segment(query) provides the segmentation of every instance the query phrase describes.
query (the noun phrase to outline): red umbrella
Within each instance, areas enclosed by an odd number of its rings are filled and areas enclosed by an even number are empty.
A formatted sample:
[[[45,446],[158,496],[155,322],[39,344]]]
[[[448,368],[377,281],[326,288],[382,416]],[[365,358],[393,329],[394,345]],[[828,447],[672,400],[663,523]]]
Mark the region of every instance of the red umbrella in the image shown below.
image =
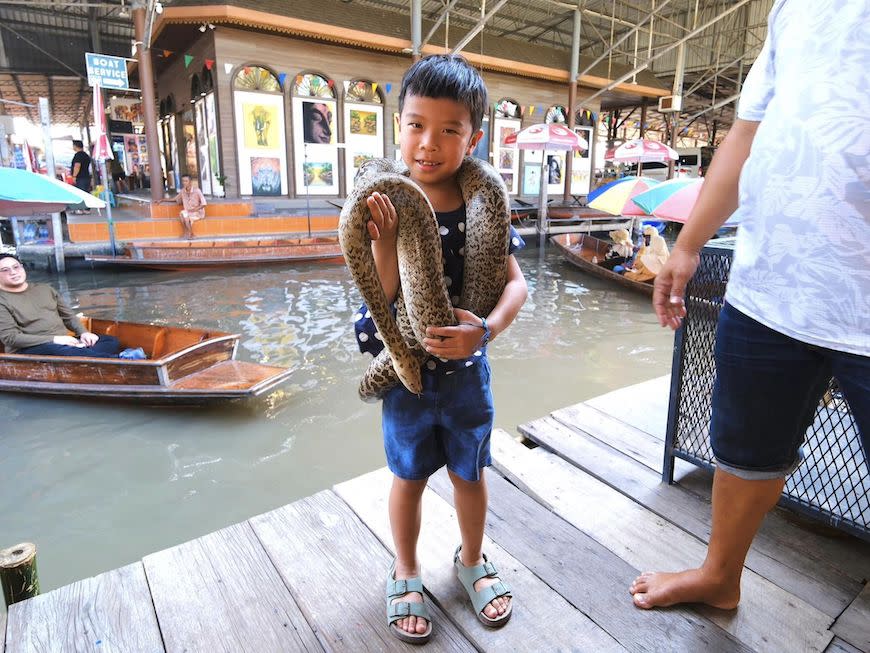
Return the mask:
[[[536,124],[510,135],[505,138],[505,145],[516,145],[519,149],[536,150],[557,150],[564,151],[578,149],[588,149],[589,143],[582,137],[562,124],[552,123],[550,124]],[[547,220],[547,193],[546,174],[547,156],[542,156],[540,179],[538,226],[542,243],[544,242]]]
[[[521,149],[569,150],[578,149],[588,149],[589,145],[587,141],[578,134],[560,124],[536,124],[507,136],[504,141],[505,145],[516,145]]]
[[[101,88],[98,86],[93,86],[93,108],[95,124],[96,137],[94,141],[94,145],[93,158],[98,161],[103,161],[114,158],[107,131],[104,107],[101,94]]]

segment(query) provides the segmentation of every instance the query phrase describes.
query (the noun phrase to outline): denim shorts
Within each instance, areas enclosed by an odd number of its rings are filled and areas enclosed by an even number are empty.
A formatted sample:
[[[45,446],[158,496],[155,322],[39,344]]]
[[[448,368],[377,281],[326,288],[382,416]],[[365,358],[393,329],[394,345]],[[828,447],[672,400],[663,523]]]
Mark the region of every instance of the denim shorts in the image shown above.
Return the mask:
[[[712,396],[711,442],[718,468],[747,480],[780,479],[795,470],[802,460],[800,449],[831,376],[836,377],[850,407],[861,437],[866,458],[870,448],[870,357],[827,349],[799,341],[772,329],[747,316],[726,302],[718,321],[715,351],[717,374]]]
[[[480,480],[480,469],[491,464],[490,439],[494,418],[494,410],[490,382],[491,371],[485,354],[472,365],[449,374],[439,371],[432,372],[424,368],[422,373],[423,393],[418,397],[401,385],[391,389],[383,398],[382,423],[385,449],[388,466],[395,475],[405,480],[419,480],[427,478],[444,465],[452,472],[471,483]]]

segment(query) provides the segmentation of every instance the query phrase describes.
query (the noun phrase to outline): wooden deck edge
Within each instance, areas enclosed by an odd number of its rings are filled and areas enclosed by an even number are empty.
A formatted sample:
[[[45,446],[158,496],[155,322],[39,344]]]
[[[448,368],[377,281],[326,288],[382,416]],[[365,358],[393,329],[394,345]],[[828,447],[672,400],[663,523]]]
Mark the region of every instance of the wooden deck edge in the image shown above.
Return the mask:
[[[868,582],[863,589],[836,620],[831,629],[836,636],[855,648],[864,651],[870,651],[870,582]]]

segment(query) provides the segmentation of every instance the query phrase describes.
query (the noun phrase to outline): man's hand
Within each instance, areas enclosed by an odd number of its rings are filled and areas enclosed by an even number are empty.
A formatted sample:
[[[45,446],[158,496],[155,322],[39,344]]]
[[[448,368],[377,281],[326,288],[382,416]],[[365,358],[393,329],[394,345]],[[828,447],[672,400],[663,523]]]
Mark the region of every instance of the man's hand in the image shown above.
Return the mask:
[[[654,284],[653,306],[662,327],[669,326],[673,331],[680,327],[682,319],[686,314],[684,298],[686,286],[698,267],[700,260],[699,254],[675,246],[668,260],[656,277]]]
[[[427,352],[437,357],[452,360],[460,360],[468,358],[479,349],[484,332],[481,326],[482,322],[481,318],[466,310],[454,307],[454,313],[459,325],[450,327],[428,327],[426,332],[427,336],[423,342]]]
[[[98,342],[99,336],[93,333],[89,332],[85,332],[80,336],[79,340],[87,347],[92,347]]]
[[[62,345],[76,347],[84,347],[85,345],[79,340],[71,336],[65,335],[61,336],[53,336],[53,343],[58,345]]]
[[[367,203],[371,216],[371,220],[367,222],[367,227],[369,235],[373,241],[383,241],[385,244],[394,242],[398,227],[398,217],[394,207],[387,196],[376,192],[367,198]]]

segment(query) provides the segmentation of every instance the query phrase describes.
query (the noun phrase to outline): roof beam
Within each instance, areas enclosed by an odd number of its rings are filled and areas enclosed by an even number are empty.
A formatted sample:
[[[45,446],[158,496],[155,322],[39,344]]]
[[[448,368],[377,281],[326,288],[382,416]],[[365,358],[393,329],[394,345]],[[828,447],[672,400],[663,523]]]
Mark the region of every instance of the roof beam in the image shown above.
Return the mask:
[[[5,29],[11,32],[16,36],[61,65],[82,79],[86,79],[84,75],[72,68],[65,62],[49,52],[45,50],[26,37],[20,34],[15,30],[3,22],[0,22],[0,28]]]
[[[488,21],[508,0],[498,0],[493,8],[484,16],[477,23],[453,48],[451,52],[454,54],[461,52],[464,47],[481,31]]]
[[[32,110],[33,104],[27,104],[27,99],[19,79],[18,75],[13,73],[12,78],[17,90],[20,97],[21,102],[27,105],[27,112],[31,122],[35,122]]]
[[[459,0],[450,0],[448,4],[444,7],[439,16],[422,41],[420,46],[421,48],[427,44],[449,13],[451,9]]]

